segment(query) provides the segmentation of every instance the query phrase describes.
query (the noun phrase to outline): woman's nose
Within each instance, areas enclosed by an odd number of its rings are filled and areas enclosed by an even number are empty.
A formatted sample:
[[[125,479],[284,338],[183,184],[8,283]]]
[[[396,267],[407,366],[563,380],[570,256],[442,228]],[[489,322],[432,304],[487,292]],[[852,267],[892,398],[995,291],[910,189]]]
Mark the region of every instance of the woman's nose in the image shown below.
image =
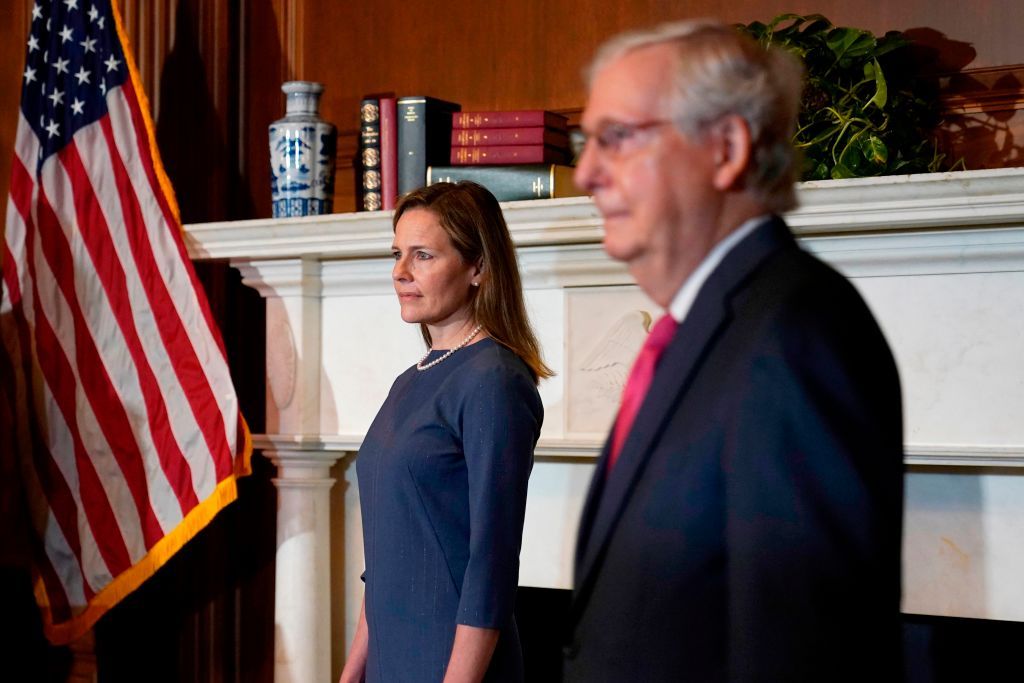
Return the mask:
[[[393,267],[392,278],[397,281],[405,281],[409,279],[409,273],[403,258],[397,258]]]

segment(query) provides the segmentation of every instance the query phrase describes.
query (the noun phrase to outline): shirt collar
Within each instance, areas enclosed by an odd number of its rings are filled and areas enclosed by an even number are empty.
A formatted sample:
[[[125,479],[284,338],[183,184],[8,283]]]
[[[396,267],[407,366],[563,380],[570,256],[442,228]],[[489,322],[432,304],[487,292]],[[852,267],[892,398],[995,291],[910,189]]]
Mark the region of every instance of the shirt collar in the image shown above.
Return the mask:
[[[715,245],[685,281],[672,300],[668,308],[668,312],[678,323],[683,321],[687,315],[703,284],[728,253],[741,241],[751,233],[760,225],[770,219],[770,215],[762,215],[747,220]]]

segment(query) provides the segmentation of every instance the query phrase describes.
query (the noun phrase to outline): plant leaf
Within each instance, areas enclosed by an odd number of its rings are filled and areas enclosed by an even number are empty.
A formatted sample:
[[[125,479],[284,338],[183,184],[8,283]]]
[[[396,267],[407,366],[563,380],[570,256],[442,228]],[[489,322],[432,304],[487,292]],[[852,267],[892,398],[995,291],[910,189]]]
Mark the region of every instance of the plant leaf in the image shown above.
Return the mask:
[[[801,56],[808,76],[801,95],[801,109],[793,144],[802,154],[802,178],[806,180],[920,172],[950,167],[951,160],[934,151],[935,143],[934,128],[937,122],[939,109],[934,88],[924,79],[914,77],[914,67],[897,51],[911,44],[900,31],[890,31],[878,37],[866,30],[836,26],[820,13],[803,15],[789,13],[777,15],[769,24],[753,22],[745,27],[762,45],[778,47]]]
[[[910,45],[912,43],[896,31],[890,31],[877,41],[877,48],[873,55],[877,58],[894,50]]]
[[[826,38],[827,45],[833,52],[840,63],[846,65],[853,58],[862,57],[870,53],[876,45],[876,41],[873,35],[866,31],[849,28],[837,28],[830,32]]]
[[[833,168],[830,175],[834,179],[853,178],[858,176],[853,171],[841,163],[837,163]]]
[[[845,56],[850,57],[862,57],[867,55],[874,50],[877,42],[873,35],[865,31],[858,31],[858,35],[852,44],[848,48]]]
[[[876,89],[874,95],[866,106],[873,105],[879,109],[884,109],[888,100],[888,92],[887,83],[882,69],[876,58],[873,62],[873,67]],[[867,76],[867,70],[865,67],[865,73]]]
[[[826,32],[833,27],[832,23],[821,15],[809,15],[804,19],[810,22],[800,33],[805,39]]]
[[[828,166],[824,162],[820,162],[814,167],[812,177],[814,179],[823,180],[828,178],[830,174]]]
[[[873,134],[870,134],[859,141],[860,151],[866,161],[884,169],[888,161],[888,148],[881,138]]]
[[[847,51],[856,41],[860,31],[856,29],[844,28],[835,28],[826,35],[826,43],[838,59],[843,57]]]
[[[795,13],[786,13],[775,16],[769,25],[773,30],[781,23],[792,20],[797,20],[796,24],[802,23],[805,19],[803,16]]]

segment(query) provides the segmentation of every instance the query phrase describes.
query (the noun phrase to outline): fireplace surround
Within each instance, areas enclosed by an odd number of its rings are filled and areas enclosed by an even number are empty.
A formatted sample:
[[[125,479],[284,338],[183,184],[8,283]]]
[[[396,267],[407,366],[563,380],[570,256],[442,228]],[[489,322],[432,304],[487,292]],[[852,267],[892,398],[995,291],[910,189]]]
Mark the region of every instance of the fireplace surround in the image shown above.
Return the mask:
[[[805,183],[798,188],[799,208],[786,217],[802,244],[851,278],[875,313],[894,350],[903,380],[906,423],[907,491],[904,530],[904,612],[916,614],[1024,621],[1024,546],[1024,418],[1024,252],[1024,168]],[[423,353],[418,330],[401,322],[390,284],[390,212],[188,225],[186,239],[194,259],[227,259],[266,300],[266,432],[255,443],[276,466],[278,495],[275,616],[277,680],[328,681],[336,677],[359,610],[362,553],[354,459],[360,440],[395,376]],[[581,500],[631,356],[640,343],[645,317],[658,313],[620,266],[602,254],[600,216],[588,198],[507,203],[503,205],[519,256],[528,305],[548,362],[559,374],[540,386],[547,413],[530,488],[520,584],[549,590],[570,588],[572,550]]]

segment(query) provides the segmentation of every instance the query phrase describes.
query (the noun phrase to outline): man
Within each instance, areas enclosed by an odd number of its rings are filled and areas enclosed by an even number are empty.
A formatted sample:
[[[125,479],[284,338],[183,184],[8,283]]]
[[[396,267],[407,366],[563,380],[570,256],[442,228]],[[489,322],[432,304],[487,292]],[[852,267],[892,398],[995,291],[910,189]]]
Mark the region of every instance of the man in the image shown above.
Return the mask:
[[[854,288],[837,273],[799,248],[778,214],[793,206],[797,161],[791,146],[802,80],[798,60],[783,52],[765,50],[725,25],[697,21],[615,38],[598,53],[590,73],[590,96],[581,124],[588,140],[575,175],[604,216],[606,253],[626,263],[640,288],[671,316],[654,326],[665,350],[645,346],[628,381],[620,411],[595,473],[581,520],[565,670],[566,681],[891,681],[901,677],[899,616],[902,489],[901,397],[895,364],[879,328]]]

